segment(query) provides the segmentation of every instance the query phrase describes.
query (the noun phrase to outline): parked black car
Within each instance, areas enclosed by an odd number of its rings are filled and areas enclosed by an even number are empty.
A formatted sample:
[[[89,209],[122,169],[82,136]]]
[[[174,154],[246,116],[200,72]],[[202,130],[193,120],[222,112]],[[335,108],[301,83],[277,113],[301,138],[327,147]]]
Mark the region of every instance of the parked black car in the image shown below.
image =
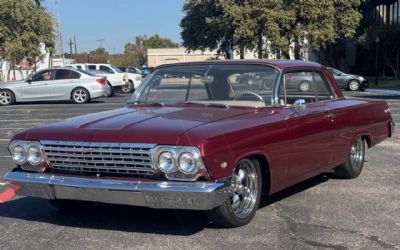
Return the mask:
[[[367,79],[361,76],[357,75],[347,74],[337,69],[331,67],[327,67],[331,72],[336,80],[337,84],[339,88],[353,91],[363,90],[367,88],[369,84]]]

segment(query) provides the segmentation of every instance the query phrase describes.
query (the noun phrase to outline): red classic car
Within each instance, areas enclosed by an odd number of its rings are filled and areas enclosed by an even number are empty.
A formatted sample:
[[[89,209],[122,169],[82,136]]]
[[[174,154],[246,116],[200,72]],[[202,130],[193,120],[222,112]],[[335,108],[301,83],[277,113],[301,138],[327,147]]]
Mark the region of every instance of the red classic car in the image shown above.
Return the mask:
[[[47,198],[58,209],[71,209],[80,203],[112,203],[157,208],[206,210],[214,222],[222,226],[231,227],[244,225],[252,219],[260,203],[261,194],[271,194],[311,177],[330,170],[339,177],[354,178],[359,175],[363,167],[365,148],[371,147],[393,134],[394,125],[387,102],[344,98],[337,86],[332,75],[326,67],[312,62],[292,61],[234,61],[213,61],[165,65],[156,68],[144,81],[124,108],[72,118],[58,123],[40,126],[16,134],[10,143],[9,149],[17,167],[6,174],[5,178],[15,190],[17,194]],[[310,88],[299,90],[298,84],[285,84],[292,73],[308,74],[310,81]]]

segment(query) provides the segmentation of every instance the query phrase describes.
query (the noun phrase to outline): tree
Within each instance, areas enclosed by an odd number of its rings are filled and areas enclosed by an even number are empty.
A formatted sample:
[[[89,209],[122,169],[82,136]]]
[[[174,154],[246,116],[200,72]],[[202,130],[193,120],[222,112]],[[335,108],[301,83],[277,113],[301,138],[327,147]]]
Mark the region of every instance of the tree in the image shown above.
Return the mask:
[[[135,42],[133,43],[126,43],[125,46],[125,52],[123,53],[133,53],[134,58],[135,60],[134,65],[141,67],[142,66],[147,64],[147,49],[150,48],[172,48],[179,47],[179,44],[172,42],[171,39],[166,38],[162,38],[158,35],[157,34],[150,37],[145,36],[147,35],[141,36],[136,36],[135,38]]]
[[[50,49],[54,47],[54,37],[52,25],[52,17],[46,12],[44,8],[39,7],[31,0],[0,0],[0,29],[0,57],[10,62],[12,69],[15,70],[15,65],[21,62],[24,58],[32,64],[37,62],[40,58],[41,54],[39,48],[39,44],[43,43]]]
[[[275,0],[186,0],[183,9],[185,15],[181,21],[183,45],[190,50],[218,49],[219,52],[235,49],[242,49],[257,50],[259,58],[264,58],[277,51],[285,58],[289,58],[289,52],[294,50],[296,59],[300,59],[300,50],[319,49],[336,41],[340,38],[348,38],[353,36],[361,17],[357,7],[361,4],[361,0],[333,1]]]
[[[108,55],[108,53],[105,48],[101,47],[99,47],[94,50],[89,53],[93,54],[104,55]]]

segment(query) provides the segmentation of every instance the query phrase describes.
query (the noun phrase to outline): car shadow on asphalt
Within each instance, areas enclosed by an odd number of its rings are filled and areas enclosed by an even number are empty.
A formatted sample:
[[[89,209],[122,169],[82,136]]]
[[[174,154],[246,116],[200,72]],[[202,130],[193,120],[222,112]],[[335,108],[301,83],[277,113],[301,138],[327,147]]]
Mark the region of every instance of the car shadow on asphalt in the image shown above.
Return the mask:
[[[11,218],[34,222],[41,222],[68,227],[83,228],[129,232],[150,233],[154,234],[187,236],[195,234],[201,231],[205,228],[218,228],[208,220],[206,213],[199,211],[155,209],[118,205],[100,204],[91,209],[77,212],[62,212],[52,207],[45,199],[29,197],[19,197],[0,205],[0,217],[7,218]],[[283,199],[304,191],[319,184],[329,180],[328,175],[320,175],[300,183],[276,194],[263,197],[259,210]]]

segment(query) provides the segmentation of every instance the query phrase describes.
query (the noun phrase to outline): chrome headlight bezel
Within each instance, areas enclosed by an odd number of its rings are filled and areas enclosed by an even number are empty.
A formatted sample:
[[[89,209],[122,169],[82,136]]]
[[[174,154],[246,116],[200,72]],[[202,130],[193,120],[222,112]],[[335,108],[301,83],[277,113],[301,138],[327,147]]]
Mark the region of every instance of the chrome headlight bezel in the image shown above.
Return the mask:
[[[205,176],[206,174],[205,167],[199,150],[197,147],[183,146],[167,146],[159,145],[151,150],[151,155],[152,165],[160,172],[164,174],[167,179],[171,180],[175,180],[192,181],[197,180],[201,176]],[[159,157],[165,152],[171,153],[175,157],[173,162],[175,166],[169,171],[165,171],[162,166],[160,168]],[[195,162],[195,165],[191,171],[188,171],[185,167],[181,166],[180,161],[181,156],[186,154],[191,154],[193,157],[193,162]]]
[[[33,171],[43,172],[45,168],[42,165],[47,162],[44,152],[43,147],[40,142],[36,141],[27,141],[15,140],[17,141],[12,141],[9,146],[9,151],[15,164],[16,164],[24,170]],[[24,150],[25,154],[25,159],[22,161],[16,161],[13,156],[16,147],[20,148],[21,146]],[[29,159],[30,157],[29,153],[30,149],[36,149],[40,153],[38,161],[34,161]]]

